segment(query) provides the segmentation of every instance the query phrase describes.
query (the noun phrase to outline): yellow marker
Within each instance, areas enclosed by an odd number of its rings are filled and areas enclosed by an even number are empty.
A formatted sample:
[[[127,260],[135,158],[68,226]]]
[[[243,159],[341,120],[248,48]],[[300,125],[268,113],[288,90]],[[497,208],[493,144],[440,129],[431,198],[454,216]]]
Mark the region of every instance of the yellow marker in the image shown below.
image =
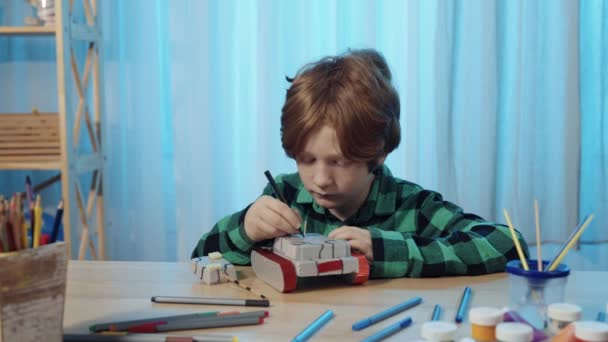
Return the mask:
[[[549,267],[548,271],[552,271],[555,270],[565,256],[572,247],[580,237],[584,231],[593,219],[595,215],[591,214],[585,221],[579,230],[572,238],[567,244],[564,249],[552,263]]]
[[[511,233],[512,238],[514,243],[519,257],[523,268],[527,271],[529,270],[528,264],[526,260],[522,250],[514,228],[511,222],[510,218],[506,209],[503,209],[503,213],[507,222],[509,228]]]
[[[35,224],[33,234],[33,247],[35,248],[39,246],[42,226],[42,215],[41,196],[37,195],[36,201],[34,209],[35,220]]]

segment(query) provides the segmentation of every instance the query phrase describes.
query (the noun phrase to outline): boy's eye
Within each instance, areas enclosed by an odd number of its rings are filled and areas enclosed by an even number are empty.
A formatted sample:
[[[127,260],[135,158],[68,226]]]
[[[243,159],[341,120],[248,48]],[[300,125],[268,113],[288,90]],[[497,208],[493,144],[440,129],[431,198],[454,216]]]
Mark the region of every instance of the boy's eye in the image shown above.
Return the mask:
[[[301,163],[305,164],[309,164],[314,162],[314,158],[305,157],[303,158],[298,158],[298,161]]]

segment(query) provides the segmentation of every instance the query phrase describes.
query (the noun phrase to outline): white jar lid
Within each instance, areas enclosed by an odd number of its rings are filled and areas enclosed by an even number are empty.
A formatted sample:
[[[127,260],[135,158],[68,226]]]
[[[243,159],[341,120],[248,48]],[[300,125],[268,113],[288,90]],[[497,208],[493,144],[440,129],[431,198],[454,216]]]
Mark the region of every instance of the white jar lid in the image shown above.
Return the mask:
[[[429,321],[424,323],[421,328],[421,336],[425,339],[432,341],[437,341],[441,342],[454,340],[454,336],[458,328],[455,324],[449,322],[437,321]]]
[[[575,323],[575,334],[576,338],[591,342],[608,341],[608,324],[606,323],[594,321],[580,321]]]
[[[496,330],[496,338],[501,341],[510,342],[531,342],[533,339],[533,331],[532,327],[522,323],[514,322],[505,322],[497,325]]]
[[[551,303],[547,309],[547,313],[549,318],[567,322],[572,322],[580,320],[582,311],[581,307],[577,305],[565,303]]]
[[[471,323],[484,326],[494,326],[503,321],[503,310],[497,308],[491,307],[473,307],[469,312],[469,319]]]

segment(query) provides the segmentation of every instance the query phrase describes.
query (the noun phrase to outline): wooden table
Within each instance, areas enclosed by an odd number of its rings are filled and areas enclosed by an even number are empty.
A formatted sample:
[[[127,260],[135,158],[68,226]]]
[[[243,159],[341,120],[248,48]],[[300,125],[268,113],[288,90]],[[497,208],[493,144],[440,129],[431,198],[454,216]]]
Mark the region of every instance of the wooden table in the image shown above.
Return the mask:
[[[474,277],[464,277],[413,279],[408,278],[373,280],[359,286],[351,286],[329,281],[287,294],[279,293],[254,275],[250,267],[237,267],[239,279],[270,298],[270,316],[263,325],[199,330],[196,334],[217,334],[238,336],[241,341],[288,341],[329,308],[333,309],[335,316],[323,329],[313,336],[312,341],[356,341],[368,336],[388,325],[408,316],[413,318],[415,324],[388,339],[395,341],[411,341],[419,337],[420,325],[430,318],[434,305],[440,303],[443,308],[442,320],[453,321],[464,287],[469,286],[474,290],[470,306],[488,306],[503,307],[508,305],[509,278],[505,273]],[[70,261],[68,269],[67,296],[64,315],[65,332],[86,332],[90,324],[111,321],[215,310],[222,311],[252,311],[260,308],[227,306],[155,304],[150,301],[151,296],[196,296],[226,298],[254,298],[250,293],[233,284],[205,285],[199,282],[190,271],[188,263],[142,262]],[[603,310],[608,300],[608,272],[573,272],[569,278],[566,290],[566,301],[583,306],[585,319],[594,319],[598,311]],[[353,333],[351,326],[356,321],[374,314],[414,296],[420,296],[424,299],[422,304],[361,331]],[[470,328],[467,322],[459,327],[458,337],[469,336]]]

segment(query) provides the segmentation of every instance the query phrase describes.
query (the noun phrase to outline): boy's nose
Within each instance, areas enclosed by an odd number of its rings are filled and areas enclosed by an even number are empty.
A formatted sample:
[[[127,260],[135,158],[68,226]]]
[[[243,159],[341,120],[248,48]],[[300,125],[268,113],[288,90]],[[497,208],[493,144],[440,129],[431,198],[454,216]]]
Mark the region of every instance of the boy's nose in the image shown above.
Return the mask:
[[[329,187],[332,183],[332,179],[330,174],[325,170],[321,169],[316,171],[313,178],[313,183],[314,181],[315,186],[322,190],[323,190]]]

